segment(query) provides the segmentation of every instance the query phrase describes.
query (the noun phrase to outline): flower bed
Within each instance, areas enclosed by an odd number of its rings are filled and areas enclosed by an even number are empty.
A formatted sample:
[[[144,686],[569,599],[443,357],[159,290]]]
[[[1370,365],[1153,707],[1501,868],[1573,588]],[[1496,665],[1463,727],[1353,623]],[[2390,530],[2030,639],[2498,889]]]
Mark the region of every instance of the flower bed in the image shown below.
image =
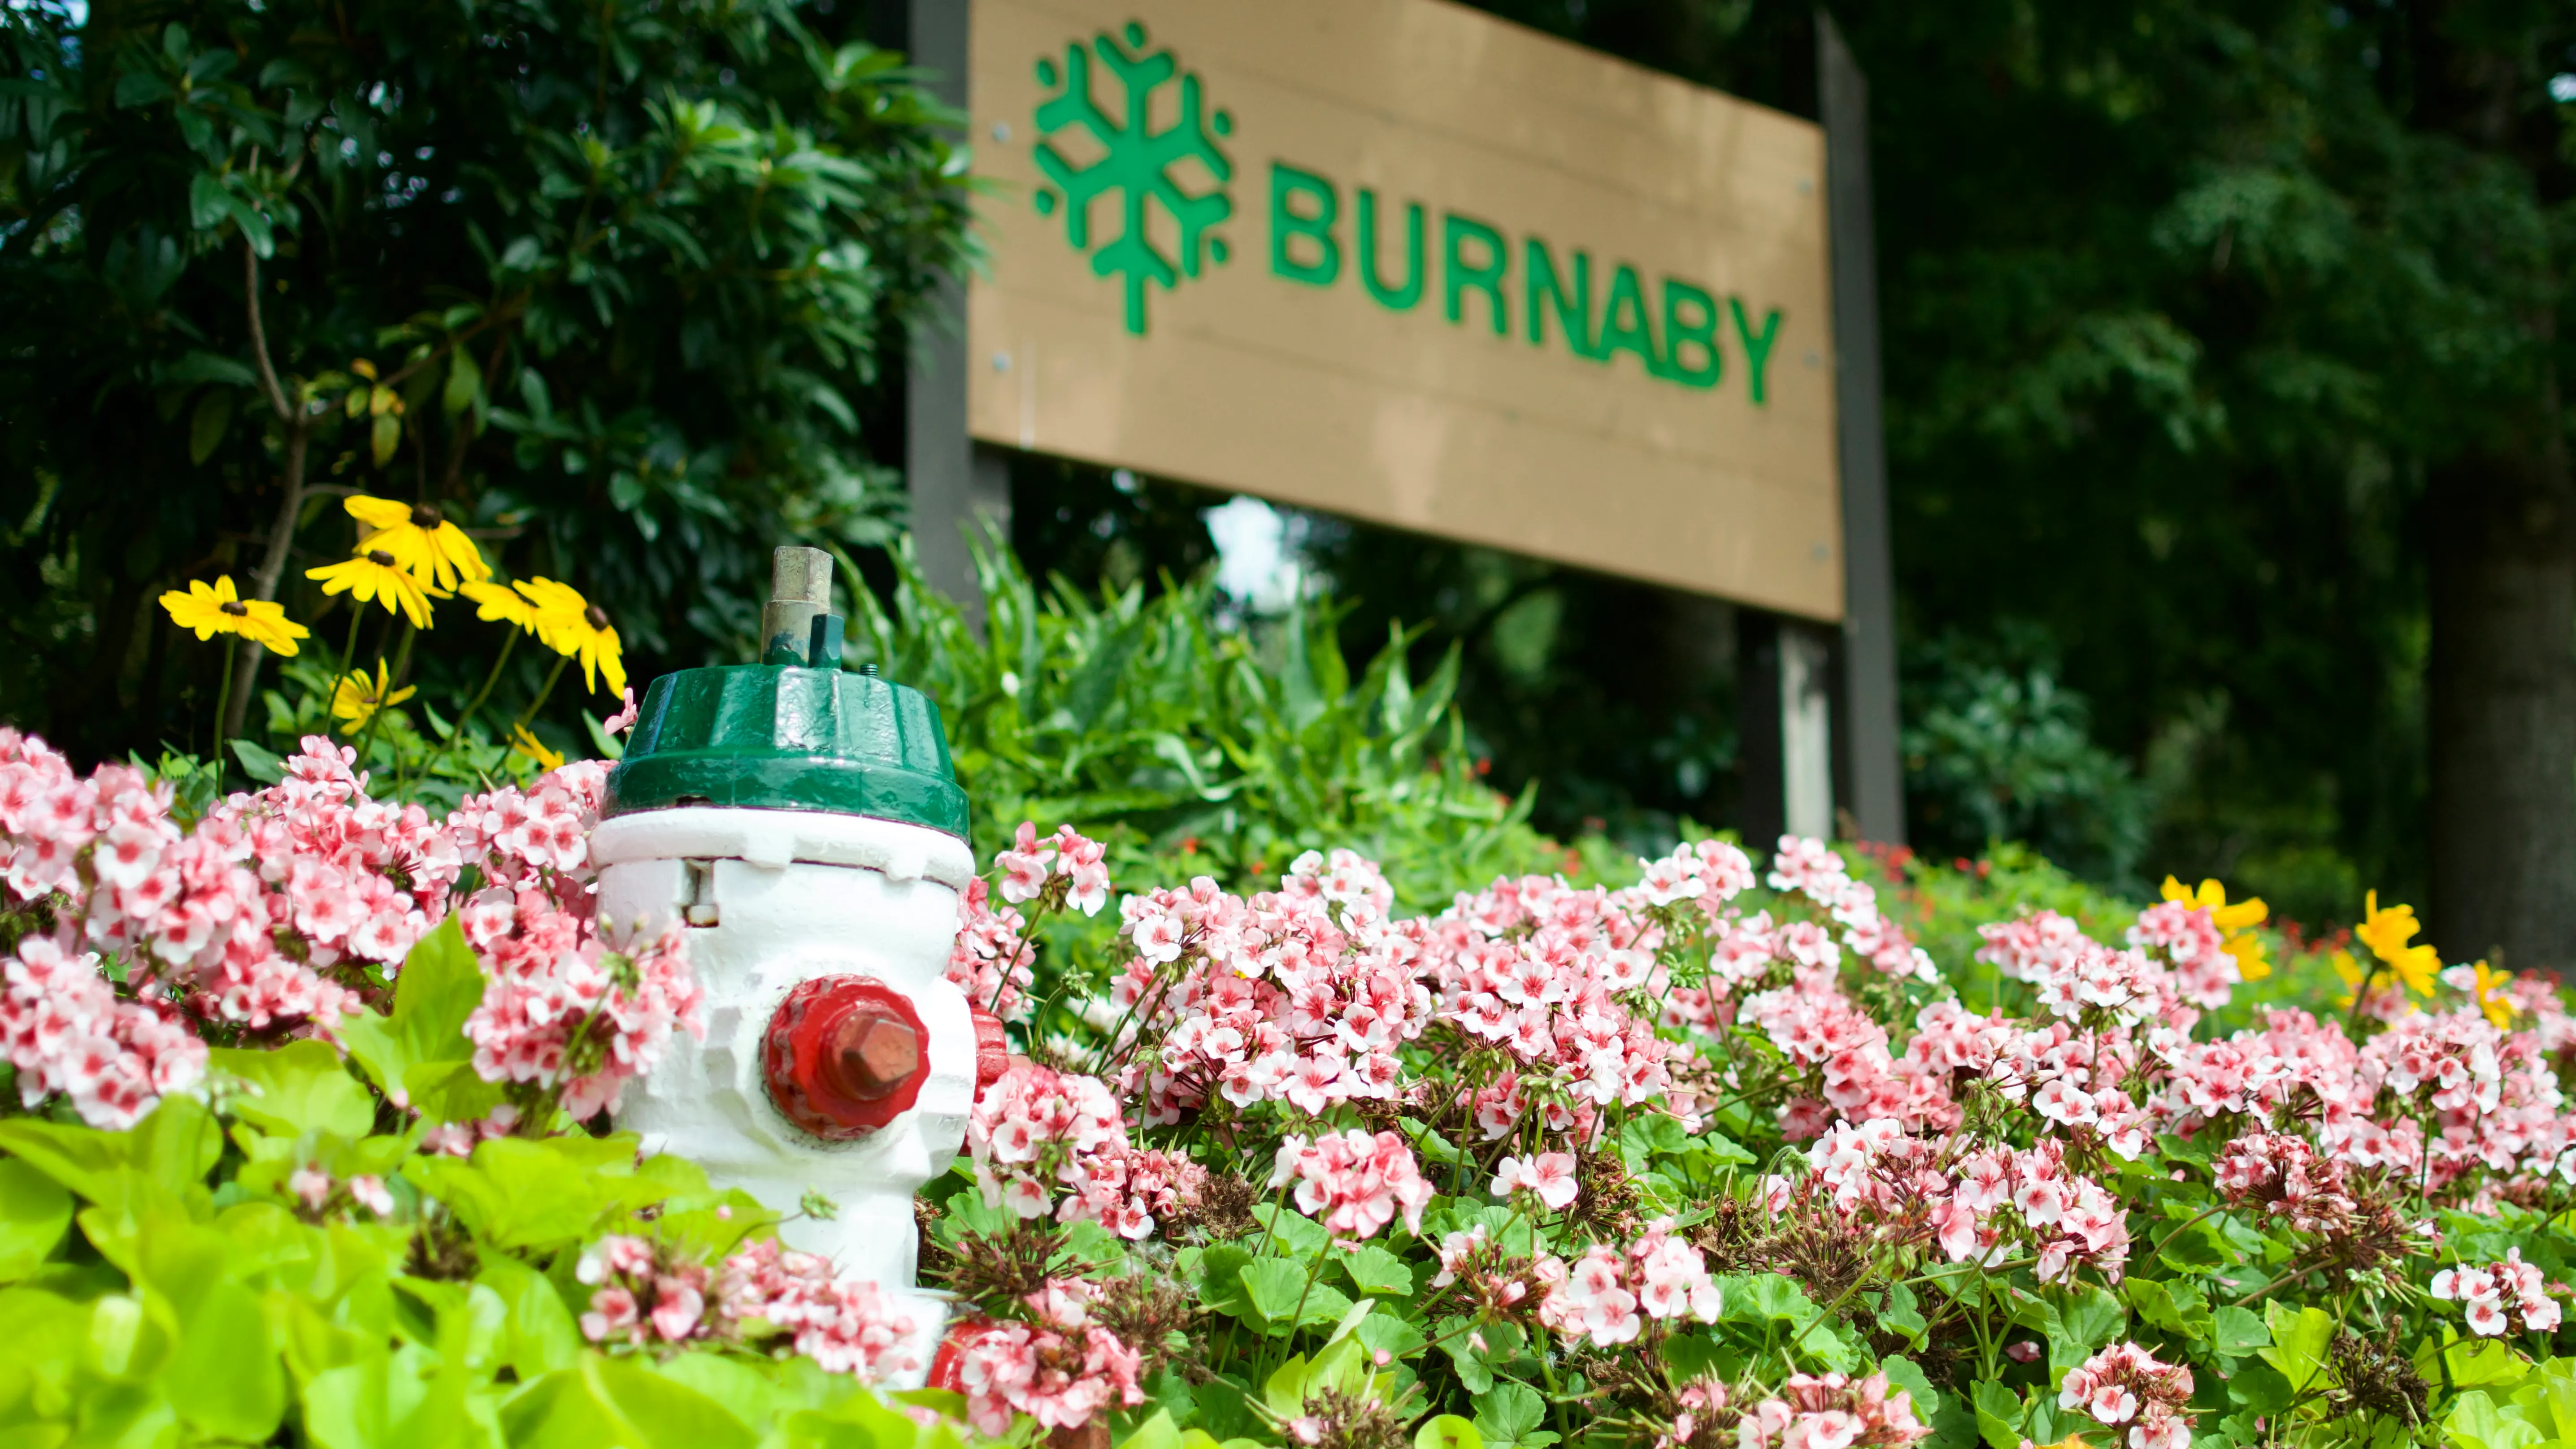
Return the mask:
[[[683,933],[631,939],[591,913],[587,843],[605,767],[573,763],[441,813],[372,798],[348,751],[313,738],[274,785],[190,811],[164,780],[122,765],[79,776],[42,743],[0,731],[0,1036],[24,1109],[0,1125],[0,1432],[223,1441],[908,1444],[957,1436],[1318,1446],[1778,1445],[2555,1443],[2576,1367],[2559,1356],[2576,1133],[2557,1077],[2576,1036],[2553,983],[2438,962],[2402,907],[2371,907],[2351,938],[2271,960],[2257,905],[2175,886],[2107,943],[2047,910],[1985,922],[1970,959],[1936,961],[1909,936],[1920,895],[1881,863],[1791,838],[1759,865],[1727,841],[1688,843],[1616,889],[1522,876],[1410,913],[1367,859],[1308,852],[1266,889],[1235,893],[1205,878],[1117,895],[1098,841],[1023,827],[965,899],[950,979],[1015,1023],[1016,1063],[978,1099],[961,1162],[920,1200],[925,1278],[961,1301],[934,1363],[912,1362],[893,1301],[778,1243],[775,1214],[605,1130],[604,1115],[699,1011]],[[927,1369],[932,1388],[889,1397],[868,1386]]]

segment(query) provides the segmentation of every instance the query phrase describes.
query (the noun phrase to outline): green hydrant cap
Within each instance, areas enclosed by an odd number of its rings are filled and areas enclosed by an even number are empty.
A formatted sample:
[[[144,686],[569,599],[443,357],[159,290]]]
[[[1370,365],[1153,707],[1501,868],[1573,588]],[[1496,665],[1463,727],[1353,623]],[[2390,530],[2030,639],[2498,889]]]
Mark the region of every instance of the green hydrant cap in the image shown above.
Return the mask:
[[[968,834],[967,800],[956,780],[938,710],[921,692],[866,673],[847,673],[828,654],[820,667],[806,667],[803,660],[683,670],[656,678],[647,690],[622,759],[608,775],[603,818],[680,806],[703,805],[855,814],[919,825],[965,839]],[[797,618],[816,641],[839,634]],[[776,639],[766,656],[784,660]],[[810,602],[828,614],[828,595]]]

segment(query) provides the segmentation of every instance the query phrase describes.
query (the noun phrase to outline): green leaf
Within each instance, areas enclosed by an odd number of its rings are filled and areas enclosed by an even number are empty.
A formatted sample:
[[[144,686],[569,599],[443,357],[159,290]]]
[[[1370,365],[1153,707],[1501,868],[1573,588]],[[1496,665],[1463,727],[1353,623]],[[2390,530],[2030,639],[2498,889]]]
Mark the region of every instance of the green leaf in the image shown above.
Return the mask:
[[[536,1141],[497,1139],[480,1144],[470,1159],[415,1157],[403,1164],[402,1175],[454,1211],[469,1228],[493,1247],[508,1249],[556,1245],[587,1237],[601,1220],[670,1196],[669,1186],[637,1176],[632,1168],[633,1137],[623,1136],[599,1140],[558,1138]]]
[[[1473,1422],[1452,1414],[1440,1414],[1427,1419],[1417,1430],[1414,1439],[1415,1449],[1484,1449],[1484,1438]]]
[[[1755,1154],[1729,1137],[1714,1131],[1704,1131],[1695,1141],[1696,1145],[1716,1165],[1750,1164],[1757,1161]]]
[[[1372,1367],[1363,1346],[1354,1338],[1338,1336],[1310,1359],[1304,1355],[1293,1356],[1274,1373],[1265,1386],[1265,1401],[1275,1416],[1285,1418],[1296,1416],[1315,1395],[1331,1392],[1357,1396],[1369,1389]]]
[[[1879,1361],[1879,1369],[1893,1387],[1904,1391],[1910,1396],[1915,1418],[1929,1424],[1940,1408],[1940,1397],[1918,1365],[1903,1356],[1890,1356]]]
[[[1465,1160],[1460,1150],[1445,1137],[1419,1118],[1405,1117],[1399,1119],[1399,1126],[1406,1138],[1419,1144],[1420,1156],[1435,1162],[1453,1164]],[[1157,753],[1176,760],[1185,770],[1195,771],[1195,764],[1191,761],[1186,744],[1171,735],[1164,735],[1158,743]],[[1170,746],[1168,753],[1164,748],[1164,742]]]
[[[1452,1316],[1439,1324],[1439,1344],[1449,1356],[1462,1385],[1473,1395],[1490,1390],[1497,1379],[1492,1365],[1509,1358],[1522,1347],[1526,1336],[1517,1325],[1501,1322],[1472,1327],[1467,1319]],[[1475,1345],[1480,1337],[1486,1345],[1482,1349]]]
[[[2144,1323],[2204,1341],[2212,1338],[2215,1325],[2200,1282],[2193,1279],[2158,1280],[2132,1276],[2123,1283],[2123,1293]]]
[[[1241,1270],[1255,1260],[1249,1250],[1233,1243],[1219,1243],[1208,1246],[1200,1256],[1195,1280],[1200,1302],[1210,1309],[1237,1318],[1251,1318],[1257,1313],[1241,1281]]]
[[[1310,1364],[1306,1356],[1301,1354],[1292,1356],[1271,1374],[1264,1387],[1264,1402],[1274,1416],[1281,1419],[1292,1418],[1302,1412],[1306,1396]]]
[[[1713,1332],[1686,1329],[1666,1336],[1656,1351],[1668,1367],[1670,1380],[1676,1384],[1713,1376],[1724,1377],[1724,1366],[1729,1356]]]
[[[1529,1442],[1545,1417],[1545,1403],[1536,1390],[1512,1380],[1504,1379],[1496,1382],[1493,1388],[1475,1398],[1476,1411],[1473,1425],[1483,1443],[1494,1446]]]
[[[584,1343],[575,1316],[552,1281],[518,1259],[496,1254],[483,1258],[475,1280],[498,1296],[506,1311],[500,1354],[523,1382],[532,1382],[543,1375],[569,1366],[579,1359]]]
[[[2560,1358],[2552,1358],[2539,1366],[2536,1372],[2537,1382],[2523,1393],[2535,1396],[2537,1405],[2545,1407],[2555,1422],[2556,1436],[2562,1440],[2576,1439],[2576,1361]]]
[[[584,709],[581,715],[589,738],[598,757],[613,761],[622,759],[624,744],[622,739],[608,733],[599,717]]]
[[[197,383],[226,383],[241,387],[256,387],[260,382],[258,375],[250,366],[235,359],[206,351],[191,351],[173,363],[158,369],[157,378],[164,383],[180,384]]]
[[[259,1296],[237,1282],[213,1284],[186,1317],[172,1357],[159,1378],[183,1419],[211,1437],[251,1443],[263,1442],[276,1431],[288,1404],[282,1362],[267,1333]]]
[[[1229,1445],[1236,1436],[1262,1431],[1254,1399],[1240,1378],[1220,1372],[1208,1381],[1194,1386],[1199,1422],[1211,1435],[1221,1436]]]
[[[24,1160],[83,1199],[95,1203],[120,1203],[131,1197],[132,1187],[123,1180],[129,1174],[183,1200],[205,1200],[205,1179],[224,1152],[221,1128],[206,1107],[192,1096],[165,1097],[138,1125],[123,1133],[109,1133],[82,1126],[23,1118],[0,1120],[0,1150]]]
[[[185,1422],[209,1437],[255,1443],[266,1440],[282,1420],[288,1401],[281,1354],[271,1339],[260,1295],[244,1283],[233,1241],[226,1233],[164,1214],[153,1219],[138,1237],[133,1274],[149,1305],[168,1309],[175,1332],[171,1355],[160,1367],[158,1381]]]
[[[1283,1256],[1294,1258],[1310,1258],[1328,1247],[1331,1238],[1325,1229],[1311,1220],[1293,1211],[1283,1211],[1277,1203],[1262,1203],[1253,1207],[1253,1215],[1280,1250]]]
[[[1348,1253],[1337,1255],[1356,1288],[1363,1293],[1380,1293],[1409,1298],[1414,1291],[1414,1280],[1410,1269],[1399,1256],[1375,1244],[1365,1244]]]
[[[1619,1136],[1623,1154],[1633,1163],[1641,1163],[1651,1155],[1681,1153],[1689,1148],[1691,1140],[1679,1121],[1664,1113],[1650,1112],[1632,1116],[1621,1128]]]
[[[2213,1309],[2213,1341],[2219,1354],[2231,1357],[2238,1357],[2272,1342],[2270,1332],[2262,1319],[2248,1309],[2231,1305]]]
[[[1307,1269],[1300,1264],[1277,1258],[1256,1258],[1240,1269],[1241,1282],[1252,1306],[1263,1318],[1274,1323],[1287,1323],[1298,1313],[1300,1300],[1308,1291],[1311,1282]]]
[[[453,1071],[439,1069],[470,1061],[473,1046],[464,1034],[464,1024],[481,1002],[486,981],[453,915],[412,947],[396,980],[392,1012],[387,1016],[363,1015],[344,1024],[340,1033],[351,1054],[397,1106],[413,1106],[415,1093],[453,1097]],[[472,1106],[470,1099],[453,1105]]]
[[[2243,1364],[2225,1381],[2231,1402],[2253,1413],[2265,1415],[2275,1414],[2288,1407],[2295,1396],[2287,1379],[2269,1365],[2258,1363]]]
[[[2266,1324],[2273,1343],[2258,1350],[2259,1356],[2278,1370],[2297,1393],[2314,1389],[2333,1329],[2333,1317],[2313,1306],[2294,1311],[2275,1299],[2266,1303]]]
[[[0,1282],[15,1282],[36,1272],[68,1232],[73,1210],[72,1196],[66,1188],[30,1164],[14,1159],[0,1159]]]
[[[1972,1395],[1979,1432],[1991,1449],[2018,1449],[2023,1439],[2024,1406],[2018,1396],[2001,1384],[1991,1381],[1980,1381],[1973,1386]]]
[[[207,230],[218,226],[232,215],[232,201],[220,175],[202,170],[191,178],[189,190],[190,225],[197,230]]]
[[[1901,1335],[1912,1345],[1920,1348],[1930,1325],[1919,1309],[1919,1301],[1912,1288],[1900,1282],[1890,1286],[1876,1315],[1881,1325]]]
[[[1428,1341],[1423,1332],[1412,1323],[1389,1312],[1371,1314],[1360,1319],[1352,1332],[1371,1353],[1384,1353],[1394,1363],[1417,1355]],[[1379,1300],[1361,1300],[1374,1305]]]
[[[232,1078],[246,1089],[227,1104],[232,1115],[278,1137],[300,1138],[309,1133],[331,1133],[350,1140],[366,1136],[375,1122],[374,1098],[348,1073],[337,1051],[323,1041],[305,1040],[270,1049],[214,1048],[209,1055],[209,1067]]]
[[[2128,1322],[2127,1309],[2116,1295],[2097,1285],[2067,1292],[2059,1305],[2059,1320],[2071,1344],[2081,1348],[2077,1363],[2121,1335]]]
[[[474,405],[482,386],[481,371],[468,346],[461,343],[452,348],[448,379],[442,395],[442,410],[451,417],[459,415]]]
[[[2500,1340],[2464,1340],[2446,1348],[2443,1358],[2450,1382],[2458,1389],[2506,1385],[2520,1382],[2529,1372],[2529,1363]]]
[[[202,394],[192,412],[190,426],[189,455],[191,463],[202,465],[220,444],[232,418],[236,396],[230,389],[212,388]]]
[[[759,1439],[751,1428],[712,1399],[629,1360],[609,1359],[587,1352],[578,1364],[544,1377],[521,1392],[502,1412],[502,1421],[511,1445],[535,1445],[550,1449],[753,1449]]]
[[[2483,1391],[2474,1390],[2458,1395],[2444,1421],[2443,1443],[2469,1449],[2536,1449],[2550,1438],[2537,1425],[2497,1404]]]
[[[1777,1274],[1735,1274],[1718,1277],[1726,1321],[1735,1322],[1789,1322],[1802,1324],[1818,1318],[1818,1307],[1795,1280]]]
[[[687,1352],[659,1361],[648,1361],[658,1377],[705,1397],[746,1425],[768,1424],[793,1402],[787,1389],[768,1373],[741,1358],[701,1352]]]
[[[253,741],[238,738],[230,741],[230,747],[246,773],[255,781],[264,784],[276,784],[284,778],[284,766],[280,756]]]

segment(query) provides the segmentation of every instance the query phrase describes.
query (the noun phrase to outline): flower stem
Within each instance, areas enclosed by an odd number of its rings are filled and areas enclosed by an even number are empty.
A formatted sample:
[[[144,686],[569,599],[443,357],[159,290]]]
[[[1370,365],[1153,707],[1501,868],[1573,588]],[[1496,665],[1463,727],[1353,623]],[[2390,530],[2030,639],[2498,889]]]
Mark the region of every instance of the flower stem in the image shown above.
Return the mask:
[[[547,676],[539,692],[514,722],[510,733],[514,736],[529,723],[543,706],[570,661],[570,655],[561,655]]]
[[[391,685],[378,686],[379,692],[373,707],[368,713],[358,745],[358,767],[363,771],[369,767],[372,744],[389,707],[384,697],[391,693]],[[379,679],[384,678],[385,662],[379,657]]]
[[[353,598],[350,604],[350,623],[345,640],[338,671],[332,682],[332,693],[336,694],[339,682],[347,677],[354,666],[354,652],[360,625],[363,620],[364,610]]]
[[[427,778],[455,747],[472,717],[493,691],[520,634],[514,628],[505,638],[503,647],[479,689],[456,720],[450,726],[438,750],[422,768],[423,777]]]
[[[237,650],[228,646],[222,650],[223,664],[218,696],[212,756],[218,793],[220,793],[224,767],[224,753],[228,743],[226,727]]]

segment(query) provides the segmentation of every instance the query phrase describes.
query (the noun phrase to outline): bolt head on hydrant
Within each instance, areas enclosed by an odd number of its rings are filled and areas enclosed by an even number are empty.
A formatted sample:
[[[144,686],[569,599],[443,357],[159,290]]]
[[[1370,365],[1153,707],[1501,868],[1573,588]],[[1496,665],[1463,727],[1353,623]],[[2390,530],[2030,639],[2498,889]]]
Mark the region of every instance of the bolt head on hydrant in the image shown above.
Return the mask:
[[[871,978],[828,975],[795,986],[771,1018],[764,1045],[764,1075],[771,1099],[788,1121],[824,1140],[850,1141],[876,1132],[914,1104],[924,1078],[927,1031],[909,1001]]]

